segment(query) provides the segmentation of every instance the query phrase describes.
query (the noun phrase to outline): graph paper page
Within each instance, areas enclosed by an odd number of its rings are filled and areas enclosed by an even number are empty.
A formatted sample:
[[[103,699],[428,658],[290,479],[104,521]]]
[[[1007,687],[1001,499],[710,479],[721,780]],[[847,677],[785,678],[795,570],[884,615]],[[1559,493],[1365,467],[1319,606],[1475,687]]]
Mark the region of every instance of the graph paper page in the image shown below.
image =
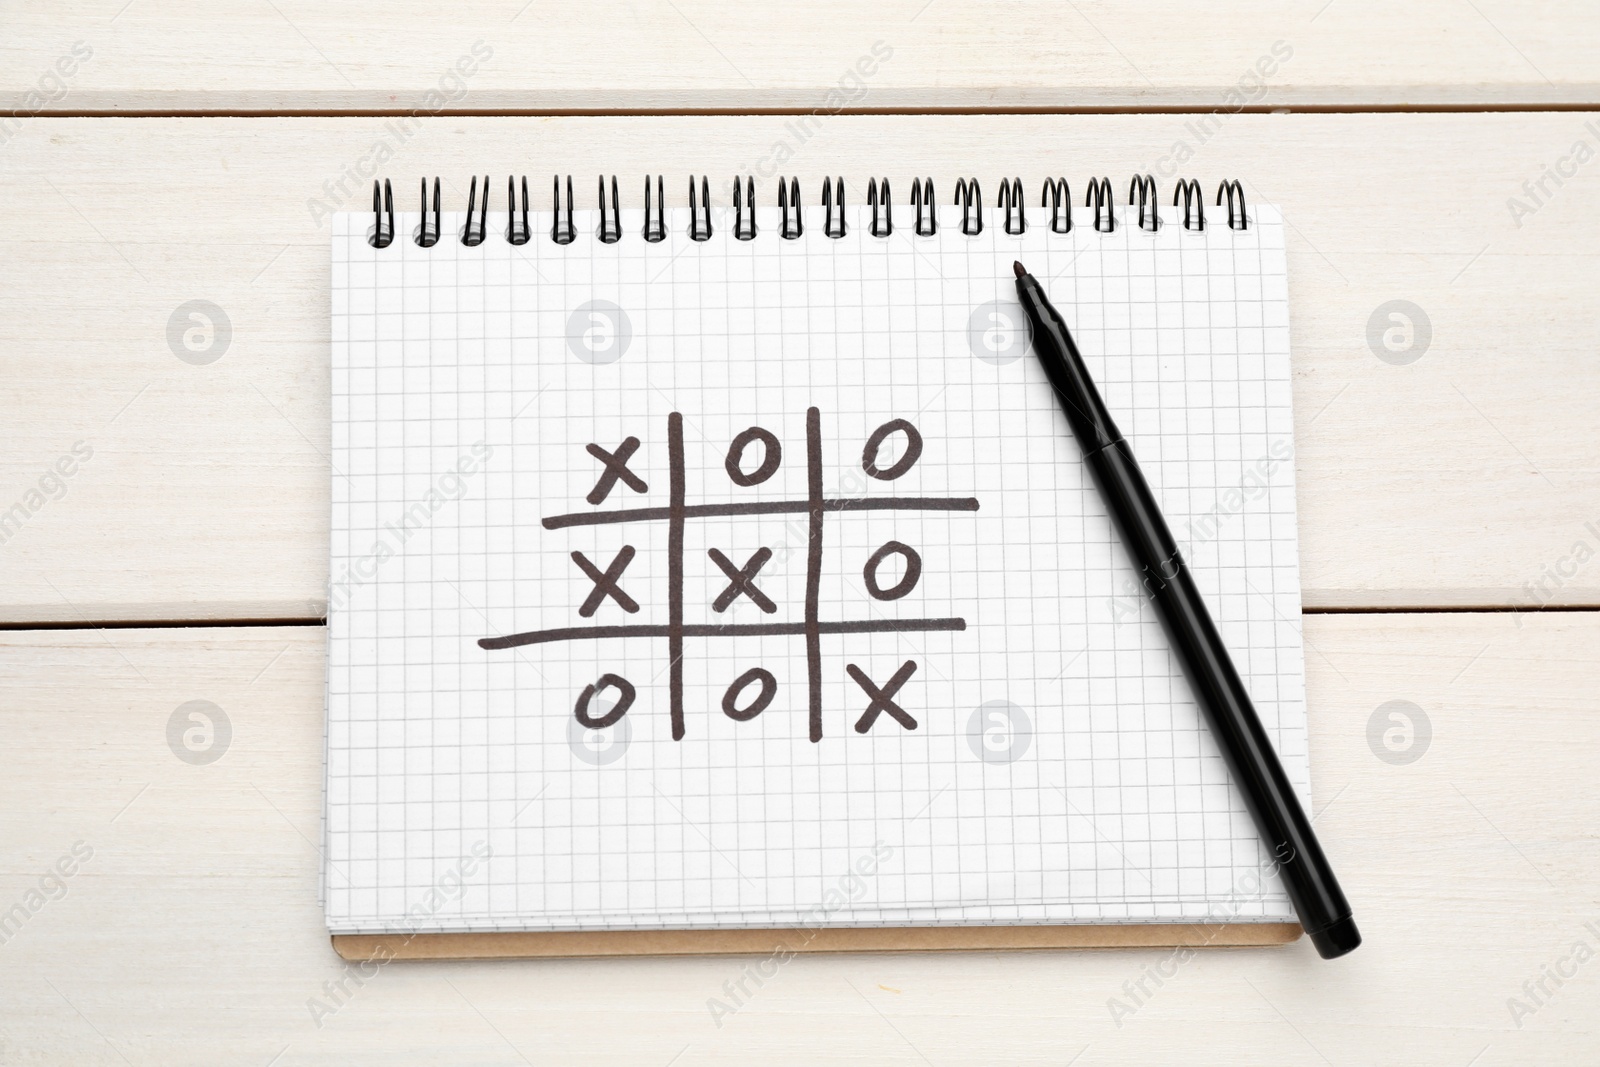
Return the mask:
[[[390,248],[369,247],[370,215],[337,215],[333,243],[333,449],[325,880],[327,923],[335,933],[911,923],[1285,921],[1294,915],[1029,346],[1010,265],[1020,259],[1052,294],[1161,503],[1293,781],[1308,800],[1283,223],[1275,207],[1257,206],[1246,230],[1141,230],[1121,214],[1114,232],[961,232],[869,234],[869,215],[854,209],[844,238],[829,238],[814,207],[800,240],[780,239],[776,212],[762,211],[755,240],[738,240],[720,213],[709,241],[691,241],[687,211],[668,212],[668,238],[649,244],[628,212],[619,243],[597,241],[595,213],[578,213],[573,244],[550,241],[550,217],[533,218],[531,243],[459,243],[464,217],[445,215],[442,241],[423,249],[408,238],[419,217],[400,214]]]

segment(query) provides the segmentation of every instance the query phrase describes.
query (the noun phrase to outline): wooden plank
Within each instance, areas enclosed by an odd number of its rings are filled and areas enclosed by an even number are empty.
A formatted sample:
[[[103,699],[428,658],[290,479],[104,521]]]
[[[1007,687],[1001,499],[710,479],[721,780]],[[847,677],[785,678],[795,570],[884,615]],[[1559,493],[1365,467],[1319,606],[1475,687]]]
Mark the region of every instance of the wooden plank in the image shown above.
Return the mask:
[[[996,0],[905,0],[863,8],[837,0],[779,12],[690,0],[542,5],[469,0],[442,8],[388,6],[380,9],[287,0],[261,5],[113,0],[69,6],[34,0],[9,5],[0,61],[9,73],[0,109],[20,113],[425,110],[641,111],[879,108],[1019,109],[1284,107],[1551,106],[1600,104],[1600,83],[1593,62],[1600,26],[1582,0],[1530,5],[1507,0],[1424,0],[1404,6],[1369,0],[1322,0],[1289,6],[1258,0],[1211,5],[1055,1],[1022,9]]]
[[[0,784],[0,917],[20,902],[27,914],[4,929],[0,1034],[7,1060],[85,1063],[452,1062],[743,1063],[758,1055],[769,1061],[1079,1063],[1468,1063],[1593,1062],[1600,1054],[1600,986],[1573,946],[1600,947],[1600,851],[1587,798],[1600,749],[1593,684],[1600,613],[1569,613],[1516,620],[1507,614],[1313,617],[1307,620],[1312,769],[1317,825],[1355,906],[1367,943],[1347,959],[1323,963],[1304,940],[1272,951],[1124,949],[1081,951],[805,955],[764,967],[765,956],[347,964],[332,950],[317,906],[323,634],[309,627],[0,634],[0,678],[8,697],[0,738],[9,762]],[[224,708],[233,732],[224,756],[204,766],[178,759],[166,738],[174,710],[197,698]],[[1386,704],[1399,699],[1414,725],[1430,720],[1430,741],[1385,747]],[[70,877],[44,878],[66,856]]]
[[[1595,325],[1600,319],[1600,216],[1591,211],[1600,166],[1573,163],[1574,143],[1600,144],[1597,115],[1536,115],[1240,115],[1210,126],[1185,116],[836,117],[800,141],[789,118],[438,119],[412,127],[385,167],[406,203],[416,174],[444,174],[455,207],[470,173],[621,173],[630,205],[641,201],[640,174],[670,173],[675,203],[687,174],[747,171],[784,144],[812,196],[822,174],[931,174],[947,198],[957,174],[979,173],[992,193],[998,174],[1067,174],[1080,191],[1085,175],[1171,170],[1175,145],[1191,153],[1182,174],[1244,177],[1251,199],[1282,203],[1288,219],[1304,597],[1309,607],[1600,605],[1600,436],[1593,433],[1593,397],[1600,394]],[[25,514],[1,531],[0,622],[320,617],[326,600],[329,493],[329,206],[359,209],[368,190],[347,172],[397,136],[392,119],[35,119],[6,150],[9,225],[0,236],[0,337],[5,340],[8,389],[0,399],[0,514],[17,502]],[[203,366],[179,358],[193,300],[220,307],[232,332],[219,358]],[[1385,309],[1396,299],[1422,309],[1432,338],[1408,366],[1387,362]],[[1540,195],[1524,188],[1548,165],[1574,171]],[[1533,206],[1513,220],[1508,199]]]

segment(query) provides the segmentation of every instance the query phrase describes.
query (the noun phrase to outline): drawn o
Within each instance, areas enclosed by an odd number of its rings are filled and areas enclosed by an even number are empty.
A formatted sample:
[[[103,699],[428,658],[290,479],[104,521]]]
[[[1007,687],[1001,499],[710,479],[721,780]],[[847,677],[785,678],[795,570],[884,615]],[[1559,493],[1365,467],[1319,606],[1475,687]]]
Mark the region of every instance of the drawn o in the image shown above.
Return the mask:
[[[777,438],[770,432],[760,427],[750,427],[736,436],[730,445],[725,462],[725,468],[731,480],[739,486],[753,486],[768,480],[777,470],[781,461],[781,446]],[[763,446],[763,458],[759,467],[749,474],[743,473],[742,462],[744,451],[753,441],[760,441]]]
[[[867,561],[863,570],[863,577],[870,595],[879,601],[892,601],[908,595],[916,586],[920,578],[921,562],[919,554],[912,548],[900,542],[891,540],[878,549]],[[877,571],[880,564],[891,554],[899,554],[905,559],[905,572],[895,586],[886,590],[879,585]]]
[[[901,477],[916,463],[922,452],[923,443],[919,432],[908,420],[896,419],[885,423],[876,429],[868,439],[863,451],[862,464],[865,473],[876,479],[890,481]],[[878,453],[886,438],[896,432],[903,432],[906,438],[906,451],[896,463],[884,470],[877,466]]]
[[[611,726],[621,720],[636,698],[636,689],[628,680],[614,673],[605,673],[594,683],[586,687],[580,695],[575,706],[575,715],[579,724],[590,729],[603,729]],[[593,697],[608,686],[618,691],[618,699],[611,711],[597,719],[589,716],[588,709]]]
[[[777,686],[775,677],[766,669],[755,667],[740,676],[727,688],[722,701],[722,708],[726,716],[738,722],[750,721],[767,708],[775,697]],[[738,698],[750,683],[760,681],[761,691],[748,707],[741,709],[737,706]]]

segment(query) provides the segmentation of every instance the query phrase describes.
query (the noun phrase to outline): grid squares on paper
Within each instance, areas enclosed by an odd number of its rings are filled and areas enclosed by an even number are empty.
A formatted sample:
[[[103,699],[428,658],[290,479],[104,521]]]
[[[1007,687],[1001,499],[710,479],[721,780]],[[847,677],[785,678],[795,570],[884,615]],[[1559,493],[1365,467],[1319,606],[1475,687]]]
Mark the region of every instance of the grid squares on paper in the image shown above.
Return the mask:
[[[763,210],[757,240],[688,240],[686,211],[670,214],[668,239],[600,244],[580,212],[578,242],[367,246],[364,215],[336,215],[333,249],[333,520],[328,698],[326,909],[333,931],[574,929],[728,925],[1275,920],[1293,915],[1173,660],[1038,367],[1007,336],[1022,322],[1010,288],[1010,260],[1025,261],[1062,309],[1159,496],[1297,788],[1308,787],[1289,384],[1286,275],[1281,216],[1264,205],[1248,230],[1072,232],[868,236],[864,212],[834,241],[811,218],[800,241],[779,240],[775,216]],[[820,619],[857,623],[962,618],[962,631],[896,630],[820,637],[822,740],[810,741],[805,637],[791,633],[686,636],[681,660],[683,739],[673,740],[667,637],[605,637],[484,650],[479,639],[588,625],[670,627],[673,575],[681,573],[684,624],[803,624],[810,551],[806,513],[726,514],[685,518],[678,564],[662,517],[546,529],[551,516],[669,504],[671,413],[681,415],[683,493],[689,505],[806,501],[811,477],[807,410],[815,407],[824,497],[866,503],[888,496],[978,500],[978,510],[828,510],[817,577]],[[894,483],[865,476],[862,444],[878,425],[907,418],[924,441],[920,459]],[[865,560],[889,540],[913,546],[923,566],[912,594],[889,602],[868,596]],[[755,425],[781,442],[782,461],[768,482],[740,487],[724,469],[730,440]],[[620,723],[597,732],[575,727],[578,694],[608,672],[629,679],[637,695]],[[908,661],[917,665],[898,695],[918,729],[881,714],[866,734],[854,730],[868,702],[849,665],[880,686]],[[728,582],[711,549],[739,564],[768,549],[755,583],[774,603],[770,614],[747,595],[721,613],[711,603]],[[772,704],[748,722],[722,714],[728,683],[758,665],[776,680]],[[618,582],[638,611],[609,596],[581,617],[594,586],[572,553],[603,569],[631,550]],[[585,445],[613,452],[633,437],[629,474],[591,506],[603,467]],[[1015,762],[984,760],[1001,724],[1001,741],[1028,738]]]

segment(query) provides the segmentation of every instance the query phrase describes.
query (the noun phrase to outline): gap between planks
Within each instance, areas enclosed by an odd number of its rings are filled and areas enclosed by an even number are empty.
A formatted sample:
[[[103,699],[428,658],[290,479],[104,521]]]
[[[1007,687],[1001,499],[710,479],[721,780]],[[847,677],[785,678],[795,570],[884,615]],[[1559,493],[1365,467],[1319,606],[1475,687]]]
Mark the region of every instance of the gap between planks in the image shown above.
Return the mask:
[[[324,627],[328,623],[326,617],[307,617],[275,618],[171,619],[128,619],[0,622],[0,632],[103,630],[108,629],[158,629],[288,627]],[[1416,605],[1361,607],[1334,606],[1302,608],[1302,615],[1409,615],[1448,614],[1453,615],[1586,613],[1600,615],[1600,607],[1589,605],[1552,605],[1536,609],[1501,604],[1470,606],[1422,606]]]
[[[595,118],[647,117],[730,117],[803,116],[827,109],[828,116],[919,116],[1148,115],[1153,116],[1209,114],[1224,109],[1230,114],[1300,114],[1523,113],[1588,112],[1600,110],[1600,91],[1590,100],[1536,103],[1435,103],[1248,105],[1235,109],[1210,105],[1078,105],[940,106],[825,109],[795,107],[562,108],[555,107],[448,109],[427,113],[435,117],[572,117]],[[356,118],[403,117],[417,113],[415,108],[189,108],[167,109],[131,108],[98,108],[41,112],[36,117],[55,119],[109,118]]]

